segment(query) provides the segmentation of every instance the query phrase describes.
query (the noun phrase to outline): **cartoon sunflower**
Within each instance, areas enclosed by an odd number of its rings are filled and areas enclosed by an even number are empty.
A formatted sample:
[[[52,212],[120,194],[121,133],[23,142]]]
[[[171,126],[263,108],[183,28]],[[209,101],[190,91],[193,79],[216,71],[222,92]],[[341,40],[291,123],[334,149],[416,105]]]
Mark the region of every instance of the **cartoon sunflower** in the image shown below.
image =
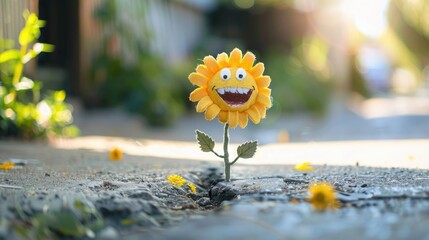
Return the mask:
[[[198,102],[196,109],[197,112],[205,112],[205,119],[212,120],[217,117],[221,123],[228,123],[233,129],[239,125],[242,129],[247,126],[249,117],[256,125],[266,116],[266,110],[271,107],[271,89],[268,88],[270,84],[271,80],[269,76],[263,74],[265,68],[263,63],[258,63],[253,66],[255,59],[254,53],[248,52],[243,56],[241,50],[235,48],[229,56],[225,53],[219,54],[216,59],[211,56],[206,56],[203,60],[204,64],[198,65],[195,72],[191,73],[188,78],[192,84],[198,86],[190,95],[189,99],[193,102]]]

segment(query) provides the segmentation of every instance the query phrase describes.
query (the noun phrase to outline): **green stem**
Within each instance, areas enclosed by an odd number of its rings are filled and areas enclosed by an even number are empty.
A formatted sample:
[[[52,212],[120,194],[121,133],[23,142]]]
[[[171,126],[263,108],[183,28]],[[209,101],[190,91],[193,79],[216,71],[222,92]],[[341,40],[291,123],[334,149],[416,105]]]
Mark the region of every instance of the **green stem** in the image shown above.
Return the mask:
[[[219,154],[213,150],[210,151],[216,155],[216,156],[220,158],[224,158],[224,156]]]
[[[230,161],[230,166],[232,166],[236,161],[237,163],[237,161],[240,157],[241,156],[237,156],[231,163]]]
[[[229,125],[227,122],[224,127],[224,140],[223,144],[224,154],[223,156],[225,164],[225,181],[229,182],[230,180],[230,169],[231,165],[229,161],[228,145],[229,141]]]
[[[22,61],[22,59],[26,53],[27,51],[27,45],[22,45],[20,51],[20,60],[15,68],[12,83],[15,85],[19,83],[21,76],[23,71],[24,65]]]

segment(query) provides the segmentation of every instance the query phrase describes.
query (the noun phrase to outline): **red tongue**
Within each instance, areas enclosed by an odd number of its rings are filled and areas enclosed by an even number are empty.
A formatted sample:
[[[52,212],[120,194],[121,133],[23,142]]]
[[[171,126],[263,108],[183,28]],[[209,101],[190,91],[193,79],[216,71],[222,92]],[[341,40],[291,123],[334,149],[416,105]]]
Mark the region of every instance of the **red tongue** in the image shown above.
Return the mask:
[[[243,104],[248,101],[252,93],[252,90],[249,90],[247,94],[243,94],[237,93],[226,92],[223,94],[219,94],[224,101],[230,105],[234,105]]]

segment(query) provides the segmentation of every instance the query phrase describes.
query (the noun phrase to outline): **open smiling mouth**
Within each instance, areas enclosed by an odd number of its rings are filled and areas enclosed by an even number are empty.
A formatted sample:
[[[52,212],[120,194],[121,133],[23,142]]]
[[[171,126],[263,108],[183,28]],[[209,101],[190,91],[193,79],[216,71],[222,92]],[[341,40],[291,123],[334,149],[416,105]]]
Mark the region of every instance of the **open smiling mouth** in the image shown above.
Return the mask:
[[[218,94],[226,103],[232,107],[239,107],[246,103],[248,101],[252,94],[253,90],[248,88],[232,87],[228,87],[224,88],[220,88],[216,89],[216,90]]]

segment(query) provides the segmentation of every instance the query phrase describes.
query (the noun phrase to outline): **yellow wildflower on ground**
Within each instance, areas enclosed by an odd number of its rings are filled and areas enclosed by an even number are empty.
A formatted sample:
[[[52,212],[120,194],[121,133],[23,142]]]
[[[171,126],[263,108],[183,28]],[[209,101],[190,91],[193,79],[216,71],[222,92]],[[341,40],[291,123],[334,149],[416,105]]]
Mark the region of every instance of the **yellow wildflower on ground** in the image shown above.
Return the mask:
[[[109,153],[109,159],[113,161],[117,161],[122,159],[123,155],[123,154],[122,150],[116,147],[112,149],[111,149]]]
[[[190,189],[192,193],[196,193],[196,186],[192,183],[188,183],[187,185]]]
[[[335,195],[335,191],[330,183],[315,183],[317,184],[313,184],[309,187],[310,197],[308,200],[317,211],[323,211],[329,209],[334,209],[339,207],[339,203]]]
[[[171,175],[167,176],[167,179],[169,183],[177,187],[182,187],[186,182],[186,180],[182,177],[178,175]]]
[[[295,170],[300,171],[312,171],[314,170],[312,166],[310,166],[310,162],[303,162],[303,163],[295,165]]]
[[[10,162],[3,162],[5,163],[1,163],[0,166],[0,170],[9,170],[13,168],[14,167],[14,163]]]

